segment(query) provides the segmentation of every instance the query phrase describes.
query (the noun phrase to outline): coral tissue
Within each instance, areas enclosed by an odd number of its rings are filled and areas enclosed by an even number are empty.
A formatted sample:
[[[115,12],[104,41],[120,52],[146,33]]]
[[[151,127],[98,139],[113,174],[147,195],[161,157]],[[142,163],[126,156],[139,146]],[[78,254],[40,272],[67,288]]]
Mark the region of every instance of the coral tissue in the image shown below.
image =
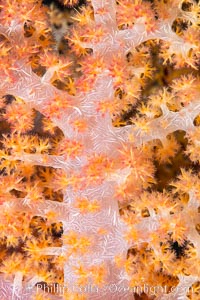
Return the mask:
[[[200,192],[199,169],[200,132],[199,128],[200,98],[199,68],[200,64],[200,8],[197,1],[189,0],[146,1],[142,0],[119,0],[61,1],[64,12],[55,12],[62,22],[55,24],[51,22],[53,12],[39,0],[1,0],[0,5],[0,219],[0,300],[57,299],[76,300],[141,299],[199,299],[200,253]],[[55,31],[63,26],[65,29],[59,37]]]

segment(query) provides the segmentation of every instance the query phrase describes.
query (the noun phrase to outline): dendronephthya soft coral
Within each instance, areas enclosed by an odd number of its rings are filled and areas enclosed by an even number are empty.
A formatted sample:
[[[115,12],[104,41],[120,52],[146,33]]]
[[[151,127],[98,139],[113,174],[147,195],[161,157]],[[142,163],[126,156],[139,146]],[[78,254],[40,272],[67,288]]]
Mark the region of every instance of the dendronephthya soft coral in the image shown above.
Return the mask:
[[[1,137],[0,226],[1,230],[0,243],[1,251],[0,260],[0,299],[42,299],[138,299],[139,294],[156,299],[198,299],[199,262],[200,258],[199,215],[200,188],[198,171],[199,145],[200,81],[198,76],[200,55],[199,4],[194,1],[171,0],[167,1],[101,0],[86,1],[82,7],[74,10],[63,39],[66,43],[66,49],[60,54],[50,28],[48,8],[41,1],[27,0],[0,1],[0,47]],[[159,164],[170,164],[175,156],[184,155],[188,163],[186,168],[179,168],[163,190],[157,182]],[[159,63],[168,66],[172,73],[170,79],[161,87],[150,85],[156,75],[155,56]],[[187,141],[180,137],[180,130],[186,134]],[[64,1],[73,6],[78,1]]]

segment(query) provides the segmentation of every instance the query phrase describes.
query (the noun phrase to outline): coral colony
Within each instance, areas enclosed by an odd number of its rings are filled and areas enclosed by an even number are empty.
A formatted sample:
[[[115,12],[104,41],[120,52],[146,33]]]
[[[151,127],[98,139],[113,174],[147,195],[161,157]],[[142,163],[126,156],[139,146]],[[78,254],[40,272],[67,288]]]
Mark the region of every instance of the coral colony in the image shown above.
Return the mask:
[[[115,300],[144,299],[175,300],[200,299],[200,182],[199,178],[200,144],[200,26],[200,6],[196,0],[121,0],[61,1],[53,6],[38,0],[1,0],[0,5],[0,117],[0,206],[0,300],[76,300]]]

